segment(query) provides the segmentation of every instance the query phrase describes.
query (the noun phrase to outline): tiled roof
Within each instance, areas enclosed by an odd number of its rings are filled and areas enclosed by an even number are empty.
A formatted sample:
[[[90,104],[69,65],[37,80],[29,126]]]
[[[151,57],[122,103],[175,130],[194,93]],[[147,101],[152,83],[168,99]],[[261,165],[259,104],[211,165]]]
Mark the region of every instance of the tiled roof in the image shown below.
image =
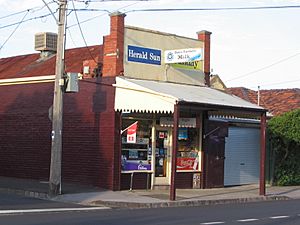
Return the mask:
[[[270,113],[274,116],[280,115],[286,112],[296,109],[300,108],[300,88],[296,88],[292,89],[280,89],[260,90],[260,105],[269,110]],[[257,91],[256,91],[242,87],[236,87],[232,88],[228,88],[228,92],[255,104],[257,104],[257,98],[258,100]]]
[[[5,58],[0,58],[0,79],[16,78],[36,76],[53,75],[55,74],[55,66],[56,56],[55,54],[46,59],[42,60],[40,58],[40,54],[38,53],[33,54],[23,55]],[[89,50],[85,47],[70,49],[66,50],[65,57],[66,72],[82,72],[83,62],[85,60],[93,60],[93,57],[97,62],[102,62],[102,45],[98,45],[94,46],[88,46]]]

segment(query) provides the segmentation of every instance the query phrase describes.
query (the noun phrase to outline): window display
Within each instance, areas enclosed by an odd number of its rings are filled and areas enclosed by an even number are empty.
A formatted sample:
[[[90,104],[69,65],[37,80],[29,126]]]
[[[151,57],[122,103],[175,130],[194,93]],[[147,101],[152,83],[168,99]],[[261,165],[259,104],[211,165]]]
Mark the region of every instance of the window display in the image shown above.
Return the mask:
[[[151,149],[149,146],[150,139],[149,134],[149,125],[148,121],[143,121],[123,120],[122,133],[122,144],[121,167],[121,171],[150,171],[151,169]],[[127,132],[128,130],[127,128],[132,126],[132,124],[136,124],[136,133],[135,144],[132,140],[128,141],[128,136]]]
[[[195,170],[199,171],[199,159],[200,155],[199,146],[199,129],[195,128],[179,128],[178,135],[178,141],[177,162],[177,171],[195,171]]]

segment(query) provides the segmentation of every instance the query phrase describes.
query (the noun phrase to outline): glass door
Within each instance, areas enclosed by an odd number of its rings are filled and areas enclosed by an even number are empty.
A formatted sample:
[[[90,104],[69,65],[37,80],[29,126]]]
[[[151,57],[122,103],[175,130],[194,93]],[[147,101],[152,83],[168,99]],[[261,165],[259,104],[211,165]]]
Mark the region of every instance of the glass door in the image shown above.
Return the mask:
[[[156,130],[156,142],[155,163],[155,183],[158,184],[168,184],[169,177],[168,172],[170,156],[170,131],[167,129],[160,129]]]

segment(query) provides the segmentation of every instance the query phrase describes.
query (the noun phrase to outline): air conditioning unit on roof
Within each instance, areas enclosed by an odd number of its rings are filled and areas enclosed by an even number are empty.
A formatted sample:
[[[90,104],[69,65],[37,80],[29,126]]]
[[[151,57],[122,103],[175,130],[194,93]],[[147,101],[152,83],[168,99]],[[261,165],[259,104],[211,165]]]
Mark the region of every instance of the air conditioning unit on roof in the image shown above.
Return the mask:
[[[43,33],[39,33],[35,34],[35,50],[40,51],[51,51],[56,52],[57,50],[57,35],[56,33],[46,32],[41,32]]]

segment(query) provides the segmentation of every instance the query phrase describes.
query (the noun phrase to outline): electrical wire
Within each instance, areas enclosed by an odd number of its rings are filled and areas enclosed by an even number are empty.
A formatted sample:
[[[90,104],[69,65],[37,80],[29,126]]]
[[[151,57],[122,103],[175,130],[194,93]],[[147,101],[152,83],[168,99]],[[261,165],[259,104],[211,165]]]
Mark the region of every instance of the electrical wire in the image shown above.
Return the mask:
[[[108,10],[103,10],[102,11],[107,12],[105,13],[103,13],[90,18],[82,21],[79,23],[82,24],[88,22],[99,17],[101,17],[105,15],[107,15],[107,13],[108,13],[112,13]],[[131,4],[130,4],[117,9],[117,11],[122,9],[127,8],[134,5],[138,4],[140,2],[136,2]],[[67,29],[69,28],[73,28],[71,27],[77,26],[77,24],[73,24],[69,26],[68,25]],[[101,11],[102,10],[99,10],[97,11]],[[83,10],[86,11],[88,10]]]
[[[125,13],[140,12],[162,12],[169,11],[167,12],[178,11],[220,11],[239,10],[256,10],[275,9],[279,9],[300,8],[300,5],[286,5],[284,6],[269,6],[251,7],[230,7],[212,8],[160,8],[148,9],[144,9],[130,10],[125,12]]]
[[[81,9],[73,9],[70,11],[89,11],[89,12],[91,11],[96,12],[100,12],[98,11],[102,12],[101,11],[103,12],[110,13],[110,11],[103,9],[92,9],[85,8]]]
[[[7,28],[15,25],[19,25],[19,24],[34,20],[39,19],[45,18],[52,15],[53,14],[49,13],[41,16],[35,17],[33,17],[28,19],[20,22],[17,22],[2,26],[0,28],[1,29]],[[55,12],[56,12],[59,10],[57,9]]]
[[[28,11],[32,11],[34,12],[42,10],[45,6],[41,6],[39,7],[35,7],[24,10],[14,13],[10,14],[0,17],[0,20],[3,19],[11,17],[17,15],[21,14]],[[47,4],[49,5],[56,2],[52,1],[48,3]]]
[[[19,24],[18,22],[18,24],[13,31],[5,41],[0,48],[0,52],[2,49],[9,40],[19,27],[24,20],[27,15],[28,15],[29,11],[28,9],[27,12],[24,16],[20,22]]]
[[[288,60],[297,56],[300,55],[300,52],[299,52],[295,54],[290,56],[277,61],[273,63],[256,70],[250,72],[239,76],[237,76],[225,81],[226,82],[227,82],[243,78],[251,75],[255,73],[260,72],[274,66],[286,61],[288,61]]]
[[[91,53],[89,49],[85,38],[83,32],[78,18],[77,11],[76,12],[75,7],[74,0],[72,0],[73,9],[75,10],[74,13],[75,11],[75,16],[77,23],[79,29],[83,40],[86,48],[88,51],[91,57],[97,65],[97,63],[98,63],[94,57]]]
[[[290,83],[300,82],[300,79],[296,79],[298,80],[291,80],[282,82],[270,83],[258,85],[261,87],[266,87],[278,85]],[[252,86],[252,87],[249,88],[257,88],[257,85],[256,87]]]
[[[70,29],[67,29],[69,36],[75,48],[76,47],[77,47],[76,43],[75,43],[71,33]]]
[[[152,0],[75,0],[73,1],[79,2],[86,3],[84,4],[90,3],[94,3],[99,2],[103,3],[104,2],[113,2],[120,1],[118,2],[123,1],[154,1]]]
[[[97,18],[102,16],[107,15],[107,13],[104,13],[100,14],[96,16],[90,18],[82,21],[79,23],[81,24],[85,23]],[[75,26],[77,26],[77,24],[73,24],[69,26],[68,25],[67,29],[71,28]]]
[[[32,8],[33,9],[28,9],[14,13],[4,16],[0,17],[0,19],[2,19],[17,15],[21,14],[25,12],[29,12],[27,11],[34,9]]]

